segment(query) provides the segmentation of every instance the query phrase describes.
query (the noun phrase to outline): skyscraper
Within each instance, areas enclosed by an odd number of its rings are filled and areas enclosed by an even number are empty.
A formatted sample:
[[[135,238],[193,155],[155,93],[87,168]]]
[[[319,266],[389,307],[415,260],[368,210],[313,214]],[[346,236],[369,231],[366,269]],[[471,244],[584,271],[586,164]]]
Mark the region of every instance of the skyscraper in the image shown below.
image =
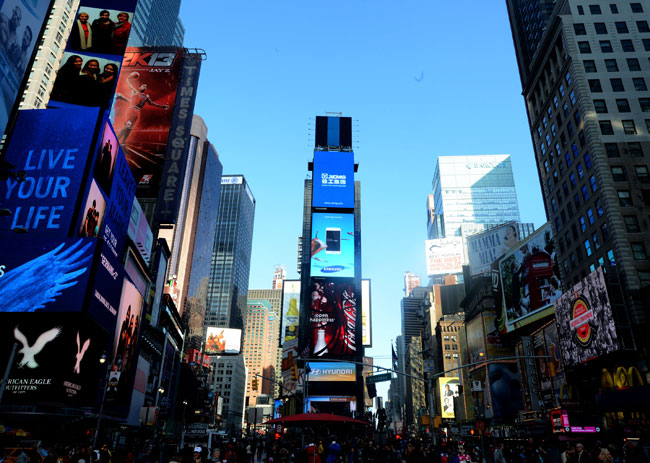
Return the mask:
[[[208,287],[208,304],[205,317],[205,326],[214,326],[244,329],[250,266],[255,206],[255,199],[243,175],[222,176],[219,206],[216,224],[210,277]]]
[[[129,46],[183,46],[184,35],[185,30],[178,15],[180,7],[181,0],[139,0],[138,5],[132,23],[132,28],[129,40]]]
[[[420,286],[420,277],[416,275],[411,272],[407,271],[404,276],[405,292],[405,297],[409,297],[411,294],[414,288]]]
[[[280,335],[282,315],[282,289],[249,289],[248,294],[248,302],[250,306],[251,300],[262,300],[270,303],[274,316],[273,324],[271,328],[273,337],[277,343]],[[282,379],[281,365],[282,353],[280,349],[276,349],[276,357],[274,367],[275,376],[277,383],[281,383]],[[274,385],[275,391],[278,388]]]
[[[272,285],[272,289],[282,289],[283,282],[286,277],[287,273],[286,272],[286,268],[283,266],[279,265],[275,267]]]
[[[553,14],[540,16],[525,14],[536,1],[506,0],[508,9],[546,212],[557,238],[557,255],[564,284],[570,287],[599,266],[613,266],[623,287],[632,324],[642,330],[649,322],[647,304],[650,281],[650,238],[648,234],[650,207],[649,169],[647,158],[650,153],[650,100],[648,92],[650,65],[647,56],[650,49],[649,5],[645,2],[612,1],[587,4],[573,0],[546,1],[543,11],[550,12],[550,4],[554,2]],[[528,39],[528,32],[541,25],[543,33],[536,42]],[[617,322],[619,328],[626,323],[622,315]]]
[[[263,378],[275,379],[275,375],[277,363],[278,342],[277,329],[278,321],[269,300],[251,299],[248,302],[246,322],[246,330],[242,352],[244,356],[248,372],[247,390],[248,406],[257,405],[257,395],[264,394],[275,396],[276,387],[274,382]],[[253,387],[255,383],[257,387]]]

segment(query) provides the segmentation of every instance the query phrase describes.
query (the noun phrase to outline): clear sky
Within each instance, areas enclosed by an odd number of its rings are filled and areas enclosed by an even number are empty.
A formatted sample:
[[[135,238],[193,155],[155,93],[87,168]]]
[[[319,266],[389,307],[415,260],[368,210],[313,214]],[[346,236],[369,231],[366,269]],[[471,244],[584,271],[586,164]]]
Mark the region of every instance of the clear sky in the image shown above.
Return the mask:
[[[205,49],[208,58],[203,64],[195,113],[203,117],[209,129],[208,137],[218,151],[226,174],[244,174],[257,201],[249,288],[254,289],[270,288],[275,264],[286,265],[289,278],[296,278],[297,239],[302,227],[303,182],[307,173],[307,163],[313,156],[314,116],[336,111],[353,118],[355,156],[362,188],[362,261],[364,278],[372,279],[373,325],[374,345],[369,353],[381,365],[390,367],[390,342],[400,334],[400,301],[403,296],[403,273],[408,270],[420,275],[426,283],[424,245],[426,234],[426,203],[438,155],[511,154],[522,220],[540,226],[546,221],[504,0],[433,1],[429,0],[228,1],[216,0],[182,0],[181,17],[186,29],[185,46]],[[385,396],[387,382],[377,389]]]

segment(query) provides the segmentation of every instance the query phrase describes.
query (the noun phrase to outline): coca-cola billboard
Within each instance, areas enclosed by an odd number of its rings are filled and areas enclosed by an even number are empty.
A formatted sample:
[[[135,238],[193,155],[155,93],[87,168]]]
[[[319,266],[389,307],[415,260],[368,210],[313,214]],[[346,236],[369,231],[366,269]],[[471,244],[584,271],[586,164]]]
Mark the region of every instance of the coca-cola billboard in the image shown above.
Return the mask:
[[[358,290],[353,279],[344,280],[338,278],[333,280],[325,279],[312,279],[310,284],[309,339],[309,355],[316,357],[326,357],[351,355],[356,355],[359,349],[360,341],[358,307]]]

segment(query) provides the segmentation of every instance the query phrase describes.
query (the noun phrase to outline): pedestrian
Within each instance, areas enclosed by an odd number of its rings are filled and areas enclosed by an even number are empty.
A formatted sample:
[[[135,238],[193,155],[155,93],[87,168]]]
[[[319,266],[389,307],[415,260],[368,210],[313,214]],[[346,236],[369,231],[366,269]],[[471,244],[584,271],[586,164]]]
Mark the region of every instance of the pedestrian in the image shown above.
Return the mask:
[[[577,463],[591,463],[592,461],[590,455],[585,451],[584,446],[582,443],[578,443],[577,445],[576,443],[576,453],[574,458],[574,462]]]
[[[26,453],[24,448],[21,448],[19,452],[20,452],[16,459],[16,463],[28,463],[30,462],[30,458]]]
[[[196,463],[202,463],[202,447],[198,446],[195,446],[193,450],[193,462]]]
[[[334,439],[328,448],[328,454],[327,458],[326,463],[336,463],[338,457],[341,452],[341,446]]]
[[[503,442],[500,442],[494,452],[494,463],[507,463],[506,461]]]

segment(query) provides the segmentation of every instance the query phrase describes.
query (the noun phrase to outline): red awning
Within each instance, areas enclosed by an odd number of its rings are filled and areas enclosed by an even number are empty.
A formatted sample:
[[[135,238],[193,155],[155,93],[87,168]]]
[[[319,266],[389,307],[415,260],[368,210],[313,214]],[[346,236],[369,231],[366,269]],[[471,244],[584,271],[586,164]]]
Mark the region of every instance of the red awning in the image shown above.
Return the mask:
[[[296,424],[308,422],[312,423],[319,422],[323,423],[332,422],[350,423],[354,424],[369,425],[369,423],[348,417],[324,413],[313,413],[305,414],[299,414],[282,417],[265,422],[264,424],[290,424],[294,423]]]

